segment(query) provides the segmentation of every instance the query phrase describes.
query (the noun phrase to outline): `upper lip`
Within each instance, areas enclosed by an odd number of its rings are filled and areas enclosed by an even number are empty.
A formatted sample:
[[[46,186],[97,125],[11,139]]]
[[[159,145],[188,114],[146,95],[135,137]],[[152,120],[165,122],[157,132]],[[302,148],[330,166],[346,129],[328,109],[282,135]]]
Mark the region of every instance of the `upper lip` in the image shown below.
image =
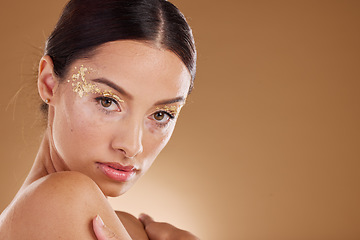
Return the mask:
[[[115,169],[127,172],[135,171],[137,169],[134,166],[130,165],[125,166],[119,163],[115,162],[99,162],[99,164],[103,164]]]

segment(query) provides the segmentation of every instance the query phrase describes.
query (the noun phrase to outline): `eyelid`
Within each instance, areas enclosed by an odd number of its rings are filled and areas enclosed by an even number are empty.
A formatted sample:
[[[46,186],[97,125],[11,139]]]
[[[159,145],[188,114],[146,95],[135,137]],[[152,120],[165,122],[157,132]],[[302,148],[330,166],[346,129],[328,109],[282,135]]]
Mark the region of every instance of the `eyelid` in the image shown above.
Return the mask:
[[[177,116],[181,107],[175,106],[170,106],[166,105],[163,107],[157,107],[156,110],[159,111],[163,111],[170,114],[170,115],[174,117]]]
[[[110,91],[105,91],[100,95],[103,95],[105,97],[112,98],[118,102],[119,103],[124,102],[124,100],[123,100],[118,96],[115,94],[114,94]]]

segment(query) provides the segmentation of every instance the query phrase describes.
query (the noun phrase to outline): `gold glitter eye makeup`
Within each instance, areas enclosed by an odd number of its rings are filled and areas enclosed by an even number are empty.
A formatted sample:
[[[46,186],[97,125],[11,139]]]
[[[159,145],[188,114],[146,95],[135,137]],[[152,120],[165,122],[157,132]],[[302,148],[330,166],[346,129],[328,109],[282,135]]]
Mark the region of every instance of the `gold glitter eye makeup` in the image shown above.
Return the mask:
[[[165,106],[161,108],[157,107],[156,110],[160,110],[168,113],[174,117],[176,117],[177,116],[179,111],[181,107],[173,106],[169,106],[165,105]]]
[[[97,94],[99,94],[106,98],[111,98],[115,100],[119,103],[124,101],[110,90],[103,90],[96,85],[98,84],[90,83],[85,79],[86,73],[90,73],[90,71],[95,71],[92,69],[81,65],[79,69],[75,66],[75,70],[78,70],[78,72],[72,75],[72,80],[67,80],[68,83],[72,82],[73,90],[76,93],[81,97],[85,96],[90,93]]]

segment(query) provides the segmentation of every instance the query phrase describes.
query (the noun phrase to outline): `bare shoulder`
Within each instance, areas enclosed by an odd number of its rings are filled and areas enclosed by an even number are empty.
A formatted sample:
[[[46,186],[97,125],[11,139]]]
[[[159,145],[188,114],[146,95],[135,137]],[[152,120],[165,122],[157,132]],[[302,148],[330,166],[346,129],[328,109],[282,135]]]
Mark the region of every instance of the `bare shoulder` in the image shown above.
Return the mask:
[[[22,192],[17,197],[9,207],[3,219],[2,226],[2,231],[5,226],[8,233],[8,239],[96,239],[92,229],[91,220],[98,214],[102,217],[105,223],[117,234],[125,239],[129,239],[127,233],[110,205],[96,184],[89,177],[77,172],[59,172],[44,177],[36,181],[30,185]]]
[[[143,225],[138,218],[126,212],[118,211],[116,211],[116,213],[119,218],[131,237],[132,239],[141,240],[147,240],[149,239],[146,233]]]

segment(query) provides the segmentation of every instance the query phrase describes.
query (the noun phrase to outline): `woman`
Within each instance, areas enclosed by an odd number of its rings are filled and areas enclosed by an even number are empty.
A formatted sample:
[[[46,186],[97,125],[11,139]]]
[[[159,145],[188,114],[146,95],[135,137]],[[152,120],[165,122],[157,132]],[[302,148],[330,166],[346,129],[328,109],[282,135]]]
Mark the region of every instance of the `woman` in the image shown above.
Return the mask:
[[[47,117],[47,126],[34,164],[22,187],[6,210],[1,214],[0,225],[0,239],[96,239],[94,231],[99,239],[140,239],[186,239],[196,239],[193,235],[167,224],[156,223],[148,216],[144,215],[140,217],[141,222],[131,215],[123,212],[114,212],[107,200],[107,196],[118,196],[126,192],[149,168],[154,160],[170,139],[180,112],[192,87],[195,74],[196,53],[192,33],[183,16],[174,5],[164,0],[72,0],[67,4],[59,21],[46,43],[45,53],[39,63],[38,84],[39,94],[44,103],[42,107]],[[94,229],[92,224],[94,218]]]

